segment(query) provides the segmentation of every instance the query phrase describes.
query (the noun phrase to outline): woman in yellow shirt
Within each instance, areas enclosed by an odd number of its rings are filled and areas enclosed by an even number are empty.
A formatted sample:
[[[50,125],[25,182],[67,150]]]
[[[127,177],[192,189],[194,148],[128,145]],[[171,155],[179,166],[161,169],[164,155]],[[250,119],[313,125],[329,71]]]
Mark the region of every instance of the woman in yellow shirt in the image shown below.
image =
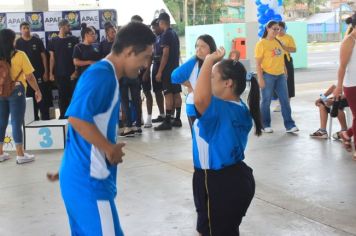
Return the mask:
[[[275,39],[279,31],[279,26],[277,21],[269,21],[266,26],[264,34],[261,40],[256,44],[255,51],[256,65],[258,81],[262,94],[261,111],[264,130],[265,133],[272,133],[271,123],[270,108],[271,100],[275,91],[278,96],[281,106],[282,115],[286,132],[291,133],[299,131],[295,124],[295,123],[291,116],[291,109],[288,96],[284,58],[284,51],[280,43]]]
[[[11,113],[12,134],[15,142],[17,157],[16,159],[18,164],[29,162],[34,160],[34,155],[24,153],[22,128],[24,121],[26,102],[26,95],[27,81],[35,92],[36,101],[40,103],[42,96],[35,78],[33,74],[34,70],[28,58],[24,52],[15,50],[14,42],[16,37],[15,32],[9,29],[4,29],[0,31],[0,60],[6,60],[10,65],[10,74],[12,79],[16,80],[15,89],[9,97],[0,97],[0,162],[9,159],[10,157],[8,153],[3,152],[3,142],[8,124],[9,116]]]
[[[293,37],[287,34],[286,33],[286,26],[285,22],[279,22],[280,31],[276,38],[281,44],[281,45],[285,52],[284,57],[285,64],[287,73],[287,82],[288,92],[289,98],[295,97],[295,91],[294,74],[294,70],[293,59],[291,55],[291,53],[295,53],[296,51],[296,46]]]

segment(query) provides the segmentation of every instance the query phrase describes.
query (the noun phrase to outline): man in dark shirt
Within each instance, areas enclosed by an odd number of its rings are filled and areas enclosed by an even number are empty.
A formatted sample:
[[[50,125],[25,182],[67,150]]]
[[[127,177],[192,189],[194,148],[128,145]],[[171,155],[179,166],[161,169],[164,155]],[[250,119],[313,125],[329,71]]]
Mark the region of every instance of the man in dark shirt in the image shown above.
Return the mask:
[[[182,101],[180,94],[181,90],[181,85],[171,83],[171,74],[175,68],[179,67],[180,48],[179,39],[177,35],[174,30],[170,26],[170,16],[164,12],[159,15],[159,25],[163,32],[161,36],[161,46],[163,50],[159,68],[156,77],[157,82],[162,81],[163,90],[165,97],[166,111],[166,115],[165,119],[159,126],[155,127],[155,131],[168,130],[172,129],[172,126],[177,127],[181,127],[182,125],[180,118],[181,109]],[[176,110],[176,116],[173,122],[171,122],[171,114],[175,106]]]
[[[115,28],[112,24],[111,22],[106,22],[104,25],[106,37],[103,41],[100,42],[99,50],[102,57],[103,58],[107,56],[111,51],[112,46],[115,38],[116,33],[116,29]]]
[[[79,41],[77,37],[69,35],[70,29],[69,20],[63,19],[58,23],[59,29],[59,36],[54,38],[49,42],[50,62],[50,80],[52,81],[56,80],[58,88],[59,93],[59,97],[60,119],[64,119],[66,110],[69,105],[72,95],[73,91],[71,83],[76,79],[75,67],[73,63],[73,58],[72,58],[74,47]]]
[[[22,22],[20,25],[21,37],[16,42],[16,49],[20,50],[25,52],[35,70],[33,74],[37,80],[37,82],[42,94],[47,94],[46,90],[48,87],[46,83],[48,80],[48,71],[47,58],[44,46],[42,40],[38,38],[31,35],[30,26],[29,22]],[[40,119],[38,112],[40,111],[42,120],[49,120],[49,108],[48,103],[45,99],[45,95],[41,101],[42,102],[37,103],[35,97],[35,93],[33,89],[29,86],[27,89],[26,94],[27,97],[32,97],[34,105],[34,117],[36,121]]]

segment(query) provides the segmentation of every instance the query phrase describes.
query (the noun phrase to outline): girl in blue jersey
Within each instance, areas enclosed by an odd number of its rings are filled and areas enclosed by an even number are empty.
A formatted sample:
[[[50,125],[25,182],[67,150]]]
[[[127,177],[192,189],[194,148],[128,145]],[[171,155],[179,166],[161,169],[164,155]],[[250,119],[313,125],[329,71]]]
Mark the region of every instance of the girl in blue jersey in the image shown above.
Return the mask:
[[[249,206],[255,191],[255,184],[252,169],[243,162],[245,149],[247,144],[248,135],[252,127],[252,119],[255,124],[255,135],[261,135],[262,126],[260,118],[259,101],[260,97],[258,84],[256,79],[252,78],[250,91],[248,99],[249,109],[240,98],[246,87],[246,70],[240,62],[231,60],[221,60],[225,54],[225,48],[221,48],[206,57],[202,66],[194,92],[194,102],[197,115],[197,119],[193,125],[193,155],[195,171],[193,177],[193,195],[198,216],[197,225],[197,231],[203,236],[228,236],[239,235],[239,226]]]
[[[200,70],[204,60],[207,55],[212,53],[216,51],[216,45],[214,39],[208,34],[199,36],[196,42],[195,47],[196,51],[196,55],[194,56],[179,67],[174,70],[171,76],[172,83],[181,84],[185,85],[188,89],[188,94],[186,100],[186,111],[190,127],[192,130],[192,125],[196,118],[196,114],[194,106],[194,95],[193,93]]]

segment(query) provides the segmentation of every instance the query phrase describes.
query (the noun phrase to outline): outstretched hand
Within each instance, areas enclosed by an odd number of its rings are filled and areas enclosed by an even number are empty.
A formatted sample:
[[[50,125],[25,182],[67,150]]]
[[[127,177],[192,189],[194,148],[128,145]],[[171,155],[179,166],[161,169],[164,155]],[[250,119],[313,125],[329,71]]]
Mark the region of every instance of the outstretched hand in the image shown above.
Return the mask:
[[[207,56],[205,60],[208,59],[214,61],[212,62],[217,62],[221,60],[222,60],[222,59],[225,55],[225,51],[224,47],[221,47],[217,49],[214,53],[207,55]]]

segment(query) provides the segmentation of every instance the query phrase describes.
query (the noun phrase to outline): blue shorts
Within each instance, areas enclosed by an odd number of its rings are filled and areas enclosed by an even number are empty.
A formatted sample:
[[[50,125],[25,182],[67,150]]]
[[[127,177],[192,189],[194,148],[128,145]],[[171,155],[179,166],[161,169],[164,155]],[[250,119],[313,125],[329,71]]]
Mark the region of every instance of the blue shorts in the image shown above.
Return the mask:
[[[79,196],[76,198],[70,198],[64,199],[65,204],[69,220],[71,231],[71,236],[122,236],[124,235],[119,222],[119,219],[114,200],[97,200],[89,197],[85,198]]]

